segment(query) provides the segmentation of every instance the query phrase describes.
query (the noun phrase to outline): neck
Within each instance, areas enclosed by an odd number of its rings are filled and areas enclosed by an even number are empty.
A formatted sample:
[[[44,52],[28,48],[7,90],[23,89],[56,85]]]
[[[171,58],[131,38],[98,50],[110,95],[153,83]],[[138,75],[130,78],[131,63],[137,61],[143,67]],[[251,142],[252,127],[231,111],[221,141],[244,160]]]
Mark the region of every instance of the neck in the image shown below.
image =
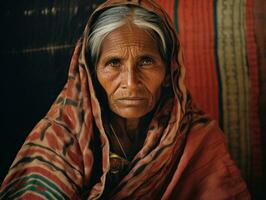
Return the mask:
[[[129,119],[123,118],[113,113],[112,112],[111,119],[112,119],[111,122],[114,127],[116,127],[116,129],[119,135],[121,135],[125,134],[130,138],[134,138],[138,134],[140,119],[138,118]]]
[[[141,120],[137,119],[126,119],[126,123],[125,121],[126,125],[126,128],[128,132],[134,132],[138,130],[139,122]]]
[[[143,131],[143,127],[146,125],[145,121],[145,117],[141,118],[133,119],[126,119],[119,116],[113,113],[112,113],[110,117],[110,121],[111,127],[115,133],[115,135],[117,135],[119,142],[118,142],[116,138],[112,137],[111,136],[110,140],[112,143],[113,149],[114,151],[120,153],[120,155],[123,155],[122,148],[125,153],[127,158],[132,159],[141,148],[143,144],[146,137],[146,136]]]

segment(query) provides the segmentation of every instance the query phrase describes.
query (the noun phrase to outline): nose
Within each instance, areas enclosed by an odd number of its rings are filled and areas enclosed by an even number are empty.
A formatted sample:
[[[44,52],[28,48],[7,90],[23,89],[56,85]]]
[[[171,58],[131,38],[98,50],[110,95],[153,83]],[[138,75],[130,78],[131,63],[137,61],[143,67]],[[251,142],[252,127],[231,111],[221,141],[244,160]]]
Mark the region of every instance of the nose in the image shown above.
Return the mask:
[[[124,71],[122,75],[123,83],[122,82],[123,88],[131,89],[135,89],[138,86],[139,82],[138,76],[137,72],[138,73],[134,66],[135,65],[129,64]]]

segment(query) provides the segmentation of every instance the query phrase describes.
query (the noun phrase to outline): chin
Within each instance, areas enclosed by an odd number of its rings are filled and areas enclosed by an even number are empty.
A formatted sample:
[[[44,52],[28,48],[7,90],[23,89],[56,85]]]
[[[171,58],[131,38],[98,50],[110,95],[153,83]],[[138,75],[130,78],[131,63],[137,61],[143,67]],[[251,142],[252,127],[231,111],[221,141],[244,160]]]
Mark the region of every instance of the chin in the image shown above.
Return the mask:
[[[121,110],[118,112],[114,112],[121,117],[125,118],[126,119],[136,119],[140,118],[144,116],[150,112],[150,110],[145,110],[138,108],[140,109],[132,109],[126,108],[126,109],[124,108],[121,112]]]

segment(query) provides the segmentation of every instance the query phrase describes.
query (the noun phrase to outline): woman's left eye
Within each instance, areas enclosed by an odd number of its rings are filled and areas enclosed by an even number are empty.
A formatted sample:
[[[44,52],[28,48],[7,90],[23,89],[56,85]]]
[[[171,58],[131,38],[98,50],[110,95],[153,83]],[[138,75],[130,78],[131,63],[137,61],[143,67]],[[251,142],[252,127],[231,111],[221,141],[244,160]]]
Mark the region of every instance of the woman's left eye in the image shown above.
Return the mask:
[[[142,58],[139,64],[141,65],[139,66],[148,66],[153,64],[154,62],[154,60],[153,59],[149,57],[144,57],[146,58]]]

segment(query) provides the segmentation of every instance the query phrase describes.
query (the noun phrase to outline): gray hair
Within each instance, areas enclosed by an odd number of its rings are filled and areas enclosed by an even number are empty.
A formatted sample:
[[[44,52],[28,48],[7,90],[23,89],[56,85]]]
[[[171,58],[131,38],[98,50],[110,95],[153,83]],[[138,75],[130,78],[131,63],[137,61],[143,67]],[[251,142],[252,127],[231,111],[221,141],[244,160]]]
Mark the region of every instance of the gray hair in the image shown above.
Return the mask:
[[[169,34],[163,26],[163,23],[160,17],[155,14],[144,9],[136,6],[128,6],[124,5],[122,6],[112,7],[108,9],[101,13],[93,25],[90,33],[88,37],[88,44],[90,48],[89,55],[93,64],[97,63],[100,55],[100,51],[101,45],[106,36],[111,32],[127,23],[129,21],[135,25],[143,29],[150,34],[152,38],[153,38],[157,41],[159,50],[163,59],[166,61],[169,54],[168,52],[170,40]]]

